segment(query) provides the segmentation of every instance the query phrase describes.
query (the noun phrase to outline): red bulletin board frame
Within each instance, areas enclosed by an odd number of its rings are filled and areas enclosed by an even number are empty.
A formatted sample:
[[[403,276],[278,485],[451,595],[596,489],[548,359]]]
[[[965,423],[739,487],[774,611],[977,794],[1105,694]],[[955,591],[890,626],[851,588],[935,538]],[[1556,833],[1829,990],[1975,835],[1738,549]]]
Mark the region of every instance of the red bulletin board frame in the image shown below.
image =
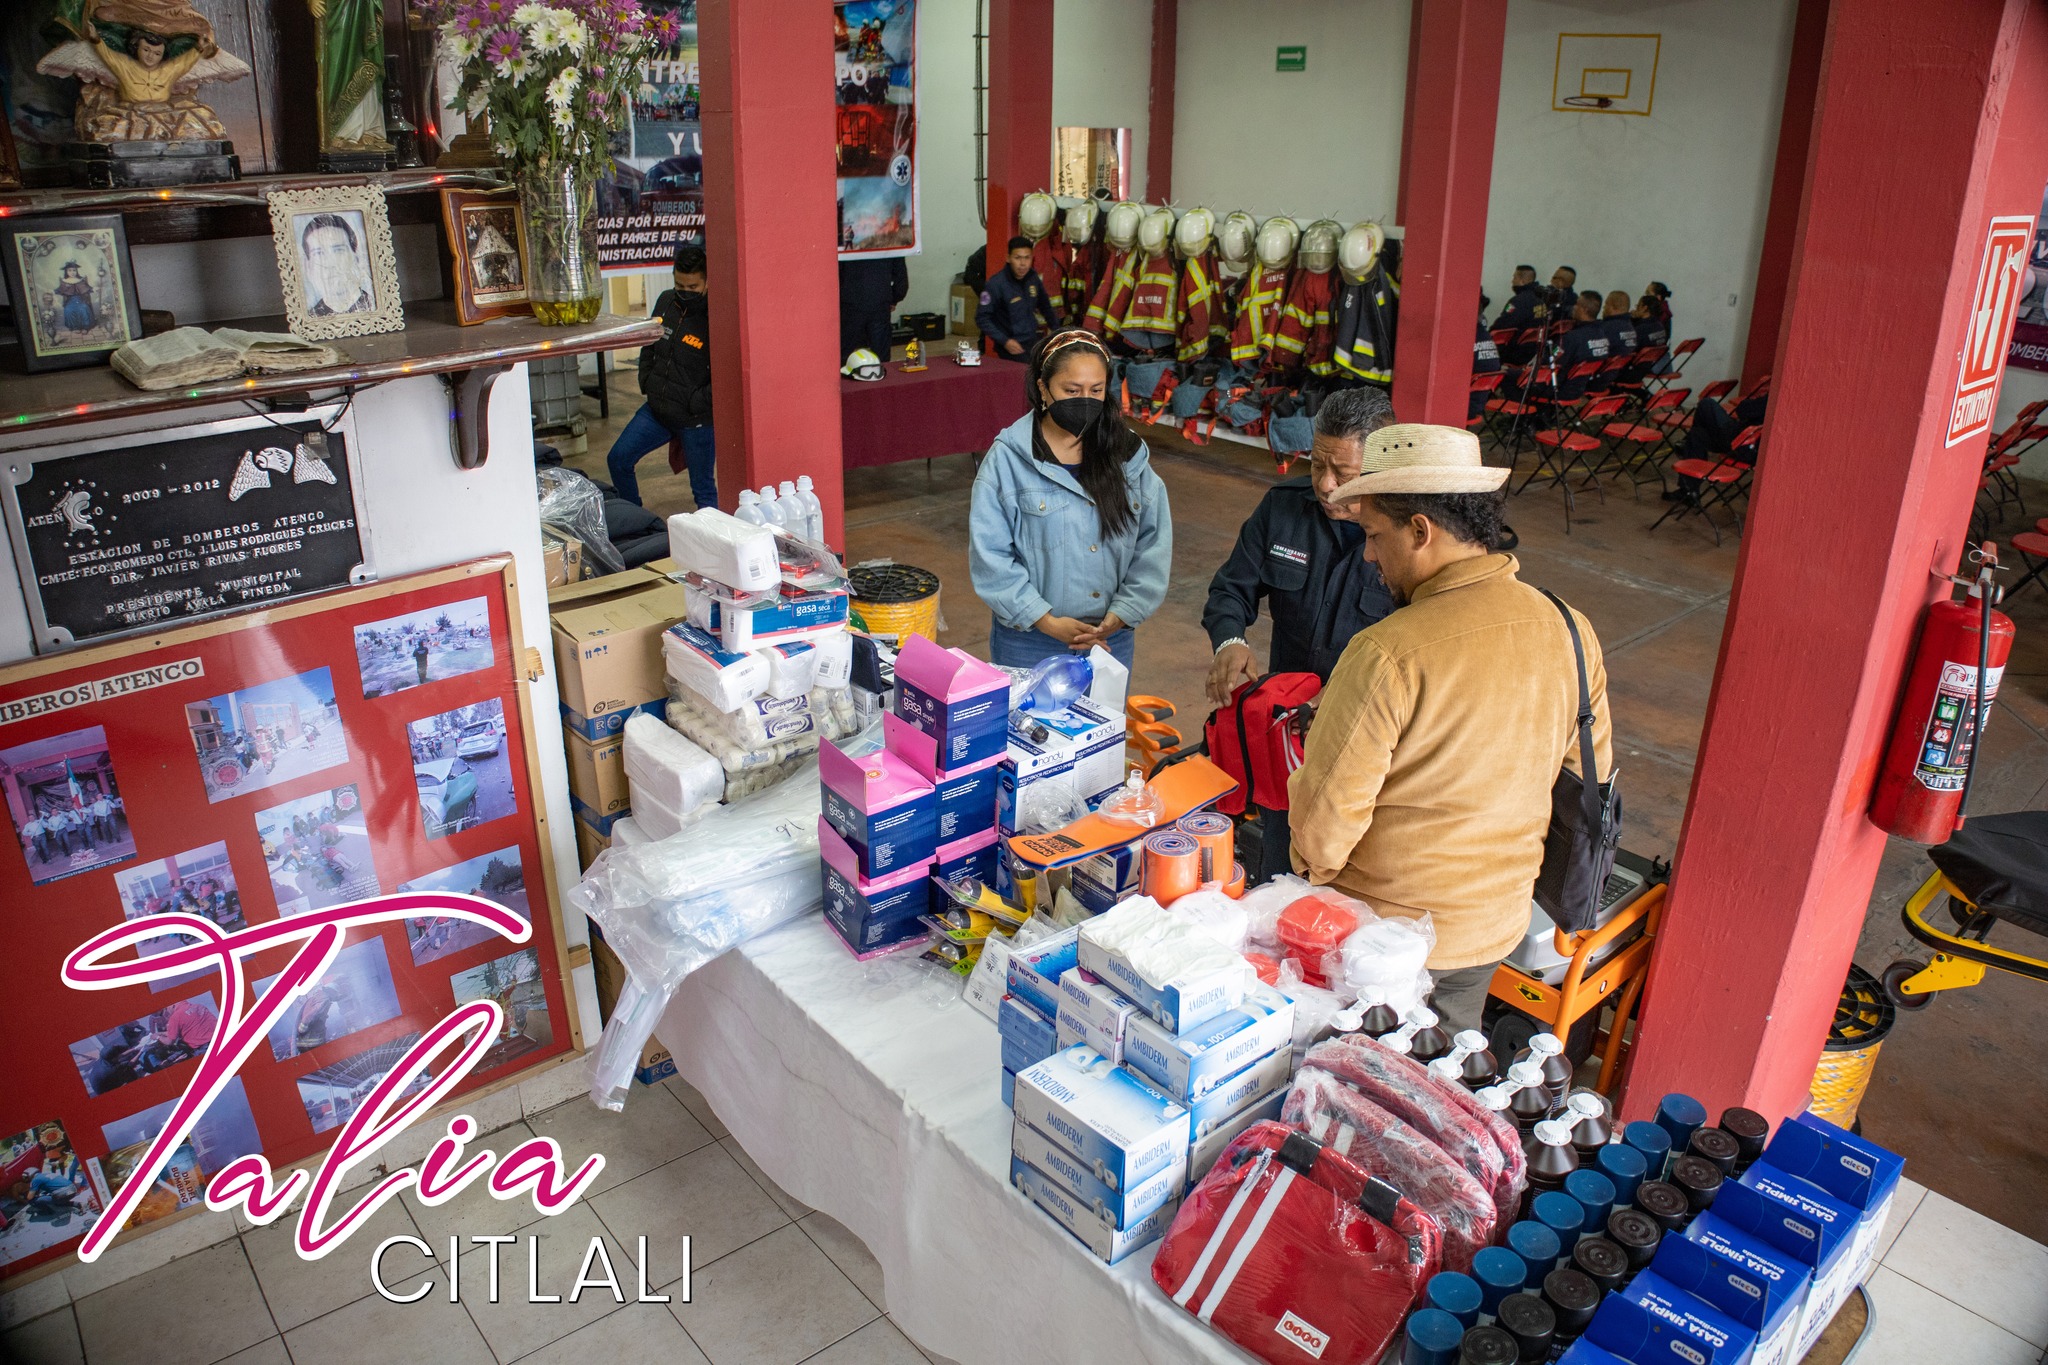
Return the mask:
[[[526,946],[489,938],[415,964],[406,924],[351,929],[344,950],[381,938],[391,987],[370,976],[333,1019],[352,1030],[281,1061],[261,1042],[239,1073],[262,1150],[276,1168],[326,1151],[343,1121],[317,1132],[299,1080],[433,1027],[456,1006],[454,976],[531,948],[552,1037],[475,1070],[454,1093],[494,1086],[582,1045],[553,875],[526,682],[534,667],[520,631],[512,560],[497,556],[0,669],[0,812],[8,816],[0,853],[0,997],[7,1056],[0,1082],[0,1256],[0,1281],[69,1252],[91,1223],[80,1213],[61,1226],[19,1196],[31,1167],[87,1172],[110,1151],[101,1128],[178,1097],[198,1062],[94,1070],[70,1046],[193,997],[219,994],[217,972],[153,992],[148,984],[84,993],[62,984],[59,964],[78,943],[119,922],[142,881],[122,875],[224,843],[246,924],[277,919],[293,880],[314,886],[307,909],[375,893],[360,885],[366,855],[378,892],[516,846],[533,937]],[[503,707],[502,766],[479,778],[478,823],[428,838],[416,785],[411,722],[495,699]],[[488,656],[466,630],[439,628],[435,638],[465,641],[426,661],[427,682],[414,684],[392,661],[413,656],[386,648],[375,696],[366,696],[355,628],[427,611],[426,621],[473,622],[476,598],[488,614]],[[338,848],[352,874],[288,869],[274,883],[256,814],[354,784],[359,808],[309,818],[302,848]],[[126,817],[100,828],[93,852],[57,853],[20,834],[25,803],[61,804],[73,780],[89,804],[109,762]],[[225,715],[231,735],[266,728],[286,742],[250,765],[244,781],[210,796],[191,724],[217,724]],[[334,707],[294,709],[270,684],[326,668]],[[17,1144],[8,1140],[59,1122],[72,1156]],[[296,944],[253,957],[250,976],[260,980],[280,971]],[[246,691],[233,710],[187,706]],[[352,1086],[356,1074],[345,1068],[327,1076]],[[510,786],[513,810],[504,812],[500,779]],[[213,1171],[185,1180],[189,1196]],[[93,1095],[87,1076],[113,1083]],[[397,1016],[355,1026],[394,1006]]]

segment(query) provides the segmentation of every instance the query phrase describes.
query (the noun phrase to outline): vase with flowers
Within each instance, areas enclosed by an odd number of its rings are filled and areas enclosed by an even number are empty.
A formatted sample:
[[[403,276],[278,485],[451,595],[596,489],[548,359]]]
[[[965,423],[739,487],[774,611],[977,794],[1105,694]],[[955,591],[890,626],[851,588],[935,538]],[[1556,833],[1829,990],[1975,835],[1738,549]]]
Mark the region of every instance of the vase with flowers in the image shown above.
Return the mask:
[[[632,95],[640,88],[642,63],[675,41],[678,26],[674,15],[648,12],[635,0],[526,0],[415,0],[415,8],[438,32],[460,75],[456,101],[472,119],[487,116],[493,145],[518,187],[527,245],[530,298],[536,320],[555,325],[590,321],[600,310],[601,286],[596,246],[595,197],[597,179],[610,167],[612,136],[630,125]]]

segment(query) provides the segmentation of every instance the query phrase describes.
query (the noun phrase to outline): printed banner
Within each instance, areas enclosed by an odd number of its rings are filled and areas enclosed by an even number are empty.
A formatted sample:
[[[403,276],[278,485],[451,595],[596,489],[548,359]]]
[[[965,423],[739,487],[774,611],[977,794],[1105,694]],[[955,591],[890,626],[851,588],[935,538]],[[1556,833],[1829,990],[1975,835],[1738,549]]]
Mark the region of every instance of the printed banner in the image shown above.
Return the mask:
[[[633,103],[631,127],[615,142],[612,174],[598,185],[598,253],[603,274],[624,274],[670,267],[677,245],[704,241],[703,165],[699,118],[699,67],[695,0],[655,0],[648,8],[672,10],[680,24],[676,44],[644,65],[640,90]]]
[[[2007,365],[2048,372],[2048,192],[2044,192],[2042,212],[2035,225],[2026,266],[2022,274],[2022,291],[2016,321],[2008,348]]]
[[[916,0],[839,0],[834,4],[837,111],[838,223],[840,259],[906,256],[918,252],[918,183],[916,145]]]

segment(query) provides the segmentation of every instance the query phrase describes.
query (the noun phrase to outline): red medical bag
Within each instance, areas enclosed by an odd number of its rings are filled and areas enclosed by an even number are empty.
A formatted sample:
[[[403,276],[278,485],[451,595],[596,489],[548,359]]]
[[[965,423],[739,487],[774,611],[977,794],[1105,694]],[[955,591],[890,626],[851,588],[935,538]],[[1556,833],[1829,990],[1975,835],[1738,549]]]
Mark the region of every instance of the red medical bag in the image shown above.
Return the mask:
[[[1185,1200],[1154,1259],[1153,1278],[1172,1300],[1269,1365],[1363,1365],[1380,1360],[1429,1277],[1441,1267],[1441,1233],[1437,1222],[1394,1188],[1301,1131],[1270,1121],[1255,1124],[1238,1137]]]
[[[1305,724],[1322,689],[1321,680],[1313,673],[1274,673],[1239,686],[1228,703],[1214,711],[1205,723],[1205,748],[1211,760],[1240,783],[1237,790],[1216,803],[1219,810],[1231,815],[1244,815],[1249,804],[1276,810],[1288,809],[1288,780],[1303,760]]]

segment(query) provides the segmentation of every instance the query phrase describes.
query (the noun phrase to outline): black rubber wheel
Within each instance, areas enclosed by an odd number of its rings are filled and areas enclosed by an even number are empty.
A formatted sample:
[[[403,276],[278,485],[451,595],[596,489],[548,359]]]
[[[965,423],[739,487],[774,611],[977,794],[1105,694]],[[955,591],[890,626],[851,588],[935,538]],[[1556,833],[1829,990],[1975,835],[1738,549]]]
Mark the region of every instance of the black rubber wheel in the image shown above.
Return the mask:
[[[1883,970],[1880,980],[1885,995],[1897,1008],[1909,1011],[1916,1011],[1926,1008],[1933,1000],[1934,992],[1916,993],[1903,990],[1904,982],[1925,969],[1926,963],[1910,960],[1902,960],[1891,964]]]

